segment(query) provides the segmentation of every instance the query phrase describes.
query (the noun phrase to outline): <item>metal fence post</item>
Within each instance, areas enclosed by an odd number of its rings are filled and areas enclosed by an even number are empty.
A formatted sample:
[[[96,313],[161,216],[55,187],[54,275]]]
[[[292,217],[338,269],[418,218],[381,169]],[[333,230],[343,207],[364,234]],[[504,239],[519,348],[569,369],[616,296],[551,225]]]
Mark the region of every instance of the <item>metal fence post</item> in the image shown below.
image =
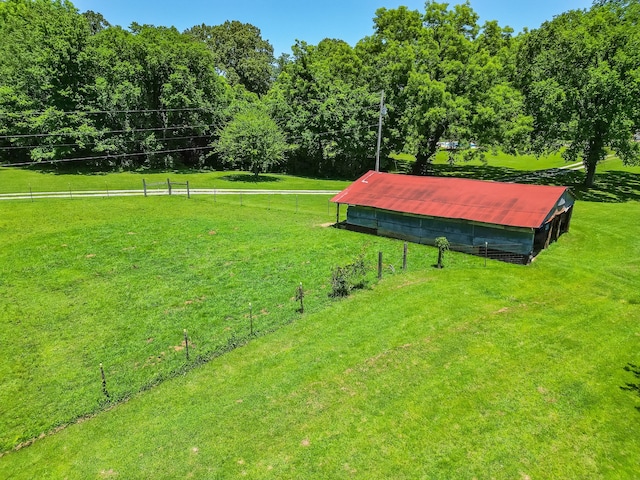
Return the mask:
[[[488,248],[488,242],[485,242],[485,260],[484,265],[486,268],[487,264]]]
[[[402,269],[405,270],[407,269],[407,259],[408,247],[408,243],[406,242],[404,243],[403,256],[403,264]]]

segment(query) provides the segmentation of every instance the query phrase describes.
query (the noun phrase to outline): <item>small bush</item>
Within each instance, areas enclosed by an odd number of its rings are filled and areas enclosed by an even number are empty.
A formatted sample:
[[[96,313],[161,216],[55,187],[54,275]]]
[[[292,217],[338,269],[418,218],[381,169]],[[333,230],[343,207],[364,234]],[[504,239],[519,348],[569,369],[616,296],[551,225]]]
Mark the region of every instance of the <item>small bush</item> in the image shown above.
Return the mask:
[[[334,268],[331,281],[332,289],[329,295],[331,297],[346,297],[355,289],[360,289],[366,287],[366,279],[367,267],[364,259],[364,255],[360,255],[353,263],[343,266],[338,266]]]

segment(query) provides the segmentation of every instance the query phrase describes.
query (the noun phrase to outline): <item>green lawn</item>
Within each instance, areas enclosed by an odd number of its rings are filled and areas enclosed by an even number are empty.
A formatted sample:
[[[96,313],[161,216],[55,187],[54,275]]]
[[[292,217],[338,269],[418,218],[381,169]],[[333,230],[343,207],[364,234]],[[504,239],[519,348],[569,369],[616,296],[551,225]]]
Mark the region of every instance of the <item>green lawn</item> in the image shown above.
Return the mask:
[[[516,156],[507,154],[503,152],[498,152],[494,153],[488,152],[485,157],[485,161],[477,160],[465,162],[460,160],[455,163],[461,167],[485,167],[507,169],[519,171],[530,171],[564,167],[571,165],[563,159],[560,153],[540,157],[536,157],[532,155],[520,155]],[[621,160],[617,157],[609,157],[598,165],[598,172],[617,171],[621,171],[633,173],[640,173],[640,166],[631,166],[623,165]],[[449,154],[445,151],[439,151],[434,162],[434,165],[440,166],[449,164]],[[413,161],[414,157],[407,154],[394,154],[391,158],[404,161]]]
[[[517,156],[499,152],[495,153],[487,152],[485,157],[485,161],[477,160],[459,163],[475,166],[487,165],[493,167],[499,167],[520,170],[539,170],[566,166],[567,164],[559,153],[541,157],[536,157],[532,155],[521,155]],[[437,153],[435,164],[447,164],[449,156],[446,151],[441,151]]]
[[[292,190],[313,189],[341,190],[347,186],[350,182],[338,180],[320,180],[276,174],[264,174],[257,177],[249,173],[233,171],[217,172],[185,172],[181,171],[154,173],[123,172],[119,173],[64,173],[12,168],[0,168],[0,193],[29,192],[30,187],[33,192],[99,190],[135,189],[142,190],[144,178],[148,183],[166,182],[167,178],[174,182],[184,183],[189,181],[191,188],[250,189]]]
[[[304,283],[307,312],[317,311],[327,306],[332,267],[352,262],[362,251],[374,262],[379,248],[397,258],[403,248],[393,241],[347,234],[321,225],[335,220],[335,206],[328,204],[329,196],[243,196],[205,197],[169,197],[20,201],[0,203],[0,295],[4,301],[0,314],[0,335],[4,347],[0,362],[0,413],[0,451],[100,408],[99,363],[104,363],[111,396],[123,398],[184,367],[186,353],[182,344],[184,328],[188,329],[193,357],[210,355],[246,338],[250,334],[249,302],[256,329],[262,332],[286,324],[297,317],[297,303],[291,300],[300,281]]]
[[[483,161],[479,160],[467,161],[458,160],[456,163],[463,165],[499,167],[511,169],[528,171],[562,167],[567,165],[559,153],[537,158],[532,155],[510,155],[503,152],[487,152]],[[441,150],[437,152],[434,165],[444,165],[449,164],[450,156],[448,152]],[[392,154],[391,159],[409,162],[414,161],[415,157],[408,154]]]
[[[640,466],[640,398],[618,388],[634,378],[622,369],[628,362],[639,363],[640,202],[577,202],[571,230],[526,268],[449,252],[444,270],[433,269],[435,249],[410,244],[409,272],[400,272],[402,243],[319,226],[336,218],[325,197],[289,197],[245,196],[242,208],[237,197],[167,197],[24,201],[0,203],[0,340],[0,433],[3,449],[83,415],[103,408],[98,363],[104,362],[110,394],[132,399],[0,458],[0,478],[304,478],[635,478]],[[385,253],[384,281],[377,283],[370,273],[370,288],[338,302],[327,297],[332,266],[352,261],[361,252],[373,266],[379,249]],[[182,346],[182,328],[188,328],[196,357],[248,340],[248,302],[252,302],[258,336],[242,346],[189,371]],[[302,280],[307,290],[305,314],[296,313],[295,286]],[[161,378],[169,378],[151,390],[143,391]]]

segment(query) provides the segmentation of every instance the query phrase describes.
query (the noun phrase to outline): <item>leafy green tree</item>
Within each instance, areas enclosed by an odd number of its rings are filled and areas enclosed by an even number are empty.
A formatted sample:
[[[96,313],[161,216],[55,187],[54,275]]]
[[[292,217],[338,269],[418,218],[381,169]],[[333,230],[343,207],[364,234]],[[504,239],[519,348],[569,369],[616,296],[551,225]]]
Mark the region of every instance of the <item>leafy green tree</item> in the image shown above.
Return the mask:
[[[394,150],[416,154],[414,173],[425,174],[437,150],[438,143],[443,140],[454,141],[463,146],[475,141],[484,149],[506,144],[511,151],[521,148],[529,129],[529,121],[522,113],[522,97],[512,83],[514,57],[512,29],[499,27],[496,21],[488,22],[481,28],[478,24],[478,16],[467,3],[449,8],[448,4],[426,1],[424,14],[401,7],[393,10],[379,9],[374,20],[375,33],[358,44],[357,49],[366,66],[367,75],[373,89],[383,89],[387,95],[389,116],[385,123],[384,142],[386,152]],[[469,154],[476,154],[481,150],[465,150]]]
[[[82,13],[85,18],[89,24],[91,34],[95,34],[111,26],[111,25],[105,18],[102,14],[89,10]]]
[[[374,163],[378,114],[379,92],[371,93],[362,76],[362,63],[351,46],[340,40],[325,39],[315,46],[300,42],[293,47],[293,58],[284,64],[280,74],[266,99],[273,117],[283,129],[294,146],[289,156],[288,171],[292,173],[328,176],[353,177],[373,167]]]
[[[281,163],[288,148],[284,134],[278,126],[269,116],[263,108],[253,108],[240,112],[221,130],[219,139],[215,147],[224,164],[231,167],[253,172],[256,176],[260,173],[268,171]]]
[[[590,188],[594,183],[597,164],[604,159],[609,148],[613,149],[626,164],[638,163],[640,159],[640,145],[632,141],[633,135],[640,125],[640,35],[638,25],[640,21],[640,3],[636,0],[596,1],[590,10],[574,10],[561,14],[525,36],[518,54],[518,65],[527,107],[534,119],[533,148],[538,153],[561,150],[566,161],[582,160],[586,168],[585,185]]]
[[[0,158],[12,162],[21,162],[64,155],[74,152],[76,148],[64,141],[69,135],[92,130],[91,122],[80,115],[64,113],[82,108],[83,73],[80,64],[80,56],[88,41],[89,27],[87,23],[70,2],[47,0],[8,0],[0,3],[0,137]],[[65,145],[51,148],[52,143]],[[47,136],[50,132],[58,136]]]
[[[217,130],[225,121],[225,111],[230,100],[230,93],[224,81],[215,71],[212,55],[205,46],[171,28],[136,25],[131,32],[118,27],[109,27],[92,36],[82,58],[86,84],[83,93],[88,110],[105,112],[91,116],[97,131],[90,154],[110,157],[100,163],[104,166],[114,168],[167,168],[177,163],[189,166],[203,167],[208,156],[208,147]]]
[[[253,25],[236,21],[227,21],[223,24],[216,26],[208,26],[204,24],[190,28],[185,33],[206,44],[214,54],[216,66],[223,74],[231,84],[241,84],[250,91],[261,95],[267,92],[272,81],[274,60],[273,53],[273,48],[270,43],[262,38],[260,30]]]

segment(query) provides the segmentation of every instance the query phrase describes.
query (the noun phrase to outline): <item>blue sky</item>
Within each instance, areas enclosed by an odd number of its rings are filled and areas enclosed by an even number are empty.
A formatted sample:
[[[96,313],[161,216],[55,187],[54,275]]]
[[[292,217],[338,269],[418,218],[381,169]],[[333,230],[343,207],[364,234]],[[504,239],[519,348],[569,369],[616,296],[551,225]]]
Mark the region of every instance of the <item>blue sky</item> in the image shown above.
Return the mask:
[[[374,12],[380,7],[393,8],[403,5],[424,12],[424,0],[311,0],[274,0],[270,1],[248,0],[71,0],[80,11],[92,10],[103,14],[110,23],[127,27],[133,22],[163,26],[174,26],[181,31],[198,24],[218,25],[227,20],[236,20],[252,24],[260,29],[263,37],[273,45],[276,56],[282,53],[288,53],[296,40],[303,40],[310,44],[317,44],[325,37],[342,39],[353,45],[359,40],[372,33]],[[486,20],[497,20],[501,26],[509,25],[519,33],[525,26],[532,30],[555,15],[571,9],[589,8],[593,0],[471,0],[471,6],[480,16],[482,22]],[[460,0],[448,2],[452,4],[464,3]]]

